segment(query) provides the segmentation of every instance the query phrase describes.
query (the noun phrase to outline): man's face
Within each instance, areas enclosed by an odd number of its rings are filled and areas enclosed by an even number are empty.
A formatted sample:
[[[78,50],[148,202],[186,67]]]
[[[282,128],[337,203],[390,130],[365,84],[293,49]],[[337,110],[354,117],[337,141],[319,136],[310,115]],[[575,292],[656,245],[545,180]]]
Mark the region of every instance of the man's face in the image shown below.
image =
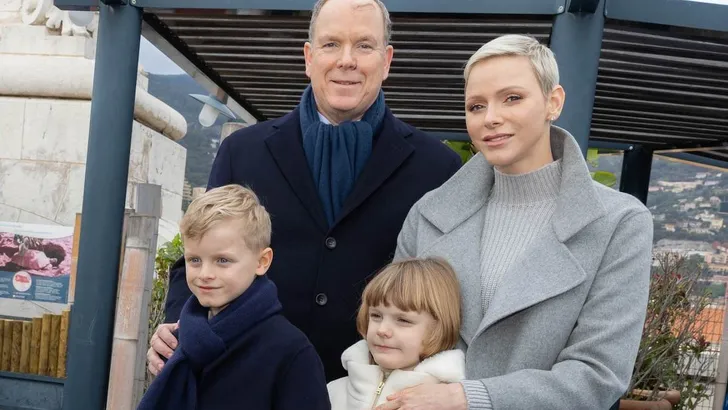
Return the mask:
[[[307,42],[304,47],[304,53],[306,64],[306,74],[310,78],[318,110],[330,121],[335,124],[350,120],[360,119],[377,98],[383,81],[387,78],[393,54],[393,48],[385,44],[385,30],[382,12],[374,2],[366,0],[330,0],[322,7],[314,26],[312,43]]]

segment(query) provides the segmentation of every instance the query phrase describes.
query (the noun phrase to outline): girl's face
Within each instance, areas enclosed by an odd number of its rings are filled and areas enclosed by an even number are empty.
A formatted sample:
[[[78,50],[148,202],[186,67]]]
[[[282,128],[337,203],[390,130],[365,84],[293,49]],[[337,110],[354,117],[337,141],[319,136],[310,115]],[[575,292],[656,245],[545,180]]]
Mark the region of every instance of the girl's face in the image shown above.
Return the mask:
[[[548,96],[544,96],[542,89],[528,58],[519,56],[503,56],[491,58],[476,64],[470,73],[465,90],[466,104],[466,123],[469,135],[474,145],[484,156],[488,162],[505,174],[523,174],[540,168],[553,160],[550,145],[550,121],[556,119],[560,113],[565,97],[563,89],[558,85]]]
[[[385,370],[411,370],[420,362],[424,347],[423,343],[428,332],[434,328],[435,320],[430,313],[424,312],[404,311],[393,305],[388,306],[378,305],[369,308],[369,320],[366,340],[370,351],[376,363]]]

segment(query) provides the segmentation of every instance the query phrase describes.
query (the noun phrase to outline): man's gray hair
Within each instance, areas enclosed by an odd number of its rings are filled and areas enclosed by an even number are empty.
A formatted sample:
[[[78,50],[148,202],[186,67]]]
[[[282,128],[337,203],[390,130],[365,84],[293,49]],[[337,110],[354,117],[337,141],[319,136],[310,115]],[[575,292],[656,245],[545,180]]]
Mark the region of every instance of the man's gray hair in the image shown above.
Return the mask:
[[[378,6],[382,14],[384,25],[384,34],[385,46],[389,45],[391,40],[392,28],[392,22],[387,8],[381,0],[359,0],[355,2],[355,7],[359,7],[373,3]],[[308,32],[309,42],[313,43],[314,26],[322,8],[328,0],[318,0],[313,9]]]

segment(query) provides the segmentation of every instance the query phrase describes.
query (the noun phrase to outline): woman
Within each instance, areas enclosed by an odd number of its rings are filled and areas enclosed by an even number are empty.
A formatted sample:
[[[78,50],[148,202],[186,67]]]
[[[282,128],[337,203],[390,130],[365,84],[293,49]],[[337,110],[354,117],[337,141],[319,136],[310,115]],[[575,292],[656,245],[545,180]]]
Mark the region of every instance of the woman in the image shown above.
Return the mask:
[[[637,199],[593,182],[578,144],[568,132],[551,124],[561,112],[566,94],[559,84],[557,64],[551,50],[529,37],[509,34],[489,42],[471,57],[465,68],[466,123],[471,140],[480,152],[446,183],[417,202],[408,215],[398,239],[396,258],[443,256],[457,271],[464,301],[461,346],[466,353],[466,379],[460,383],[412,388],[389,396],[390,401],[376,409],[608,409],[626,390],[638,348],[647,303],[652,242],[652,214]]]

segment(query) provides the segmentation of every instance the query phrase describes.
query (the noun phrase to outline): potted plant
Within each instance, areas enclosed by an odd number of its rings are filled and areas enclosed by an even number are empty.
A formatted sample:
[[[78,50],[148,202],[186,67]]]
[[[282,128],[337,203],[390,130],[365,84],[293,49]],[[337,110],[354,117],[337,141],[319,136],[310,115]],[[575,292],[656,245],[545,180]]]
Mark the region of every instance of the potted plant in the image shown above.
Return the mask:
[[[714,379],[715,371],[713,364],[716,360],[704,335],[705,328],[709,321],[709,316],[705,314],[710,302],[709,293],[697,290],[702,269],[689,264],[684,256],[674,253],[655,254],[656,266],[653,267],[647,313],[633,375],[627,392],[620,402],[620,409],[628,410],[657,409],[695,409],[700,402],[708,397],[708,389]]]

